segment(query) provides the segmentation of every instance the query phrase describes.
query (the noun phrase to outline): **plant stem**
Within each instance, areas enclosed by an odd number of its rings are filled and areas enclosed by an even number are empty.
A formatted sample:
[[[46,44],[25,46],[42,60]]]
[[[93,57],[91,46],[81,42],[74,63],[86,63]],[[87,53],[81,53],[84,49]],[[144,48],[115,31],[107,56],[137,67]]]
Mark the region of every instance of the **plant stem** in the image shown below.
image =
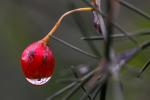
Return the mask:
[[[59,19],[54,26],[47,35],[43,38],[42,37],[42,41],[46,44],[48,43],[49,39],[53,33],[57,30],[60,25],[62,21],[66,16],[76,12],[87,11],[91,11],[95,9],[91,7],[86,7],[84,8],[79,8],[72,10],[69,11],[63,14]]]

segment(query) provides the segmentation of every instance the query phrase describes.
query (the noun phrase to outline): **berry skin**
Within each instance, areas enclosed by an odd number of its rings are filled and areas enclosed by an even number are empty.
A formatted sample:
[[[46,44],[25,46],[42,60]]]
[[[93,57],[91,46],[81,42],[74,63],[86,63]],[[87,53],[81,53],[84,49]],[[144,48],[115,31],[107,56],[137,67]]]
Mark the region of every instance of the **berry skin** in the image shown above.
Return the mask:
[[[22,69],[27,80],[29,82],[32,84],[37,85],[42,85],[46,83],[51,77],[54,70],[55,64],[55,60],[52,52],[50,48],[46,45],[54,32],[55,32],[61,23],[65,16],[69,15],[76,12],[85,11],[93,11],[94,9],[95,8],[87,7],[85,8],[80,8],[72,10],[69,11],[63,14],[54,26],[46,36],[40,40],[31,44],[26,48],[25,49],[22,54],[21,59],[21,63]]]
[[[39,80],[43,78],[47,78],[51,76],[52,76],[52,74],[54,70],[55,64],[55,60],[53,54],[51,50],[45,43],[46,42],[44,42],[40,40],[40,41],[35,42],[31,44],[26,48],[25,49],[22,54],[21,59],[21,61],[22,69],[26,78],[31,79],[39,79]]]

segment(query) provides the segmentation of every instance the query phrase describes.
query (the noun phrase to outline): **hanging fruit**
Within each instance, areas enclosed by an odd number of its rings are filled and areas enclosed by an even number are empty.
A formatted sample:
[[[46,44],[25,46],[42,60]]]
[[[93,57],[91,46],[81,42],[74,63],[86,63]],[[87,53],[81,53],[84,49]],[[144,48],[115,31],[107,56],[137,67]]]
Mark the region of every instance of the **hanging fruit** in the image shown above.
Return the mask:
[[[64,17],[75,12],[85,11],[89,11],[93,10],[93,8],[87,7],[85,8],[80,8],[69,11],[62,15],[55,25],[52,29],[45,37],[38,41],[33,43],[26,47],[22,54],[21,59],[21,64],[23,72],[28,82],[35,85],[42,85],[48,82],[52,76],[53,73],[55,68],[55,61],[54,56],[51,50],[47,45],[49,40],[51,37],[51,36],[57,29],[61,23]]]

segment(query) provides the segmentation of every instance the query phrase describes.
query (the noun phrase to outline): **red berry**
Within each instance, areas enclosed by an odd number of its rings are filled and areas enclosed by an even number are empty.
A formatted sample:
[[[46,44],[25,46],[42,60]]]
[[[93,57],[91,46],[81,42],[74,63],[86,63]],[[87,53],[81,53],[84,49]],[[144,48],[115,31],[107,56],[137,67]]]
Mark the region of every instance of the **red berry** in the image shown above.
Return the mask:
[[[30,45],[26,48],[25,49],[22,54],[21,59],[21,61],[22,69],[24,73],[27,80],[31,83],[37,85],[41,85],[47,82],[50,78],[51,77],[54,70],[55,64],[55,60],[52,52],[50,48],[42,41],[38,41],[36,42],[35,42]]]

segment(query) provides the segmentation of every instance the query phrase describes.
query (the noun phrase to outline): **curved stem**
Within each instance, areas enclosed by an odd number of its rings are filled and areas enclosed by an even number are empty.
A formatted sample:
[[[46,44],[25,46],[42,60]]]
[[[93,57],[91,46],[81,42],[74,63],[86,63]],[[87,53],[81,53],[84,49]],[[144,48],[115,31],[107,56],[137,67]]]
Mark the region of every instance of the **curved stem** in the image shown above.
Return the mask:
[[[84,8],[79,8],[72,10],[69,11],[63,14],[59,19],[54,26],[47,35],[43,38],[42,37],[42,41],[46,44],[47,44],[49,39],[51,36],[57,29],[60,25],[65,16],[69,15],[76,12],[87,11],[91,11],[95,9],[90,7],[86,7]]]

